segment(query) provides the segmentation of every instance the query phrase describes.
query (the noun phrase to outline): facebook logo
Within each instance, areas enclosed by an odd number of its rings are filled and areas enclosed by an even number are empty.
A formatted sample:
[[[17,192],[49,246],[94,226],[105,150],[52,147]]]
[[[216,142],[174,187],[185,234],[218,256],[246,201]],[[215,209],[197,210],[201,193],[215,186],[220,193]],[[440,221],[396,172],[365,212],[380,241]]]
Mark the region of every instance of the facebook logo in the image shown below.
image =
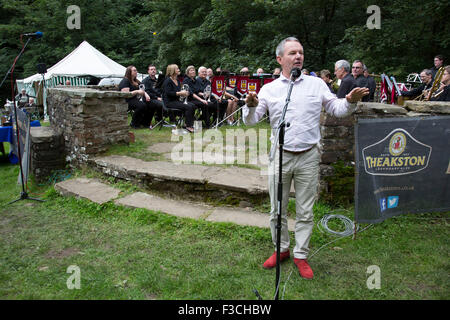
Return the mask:
[[[381,198],[380,201],[380,207],[381,211],[387,210],[386,209],[386,198]]]
[[[399,200],[399,196],[389,196],[388,199],[388,208],[396,208],[398,205]]]

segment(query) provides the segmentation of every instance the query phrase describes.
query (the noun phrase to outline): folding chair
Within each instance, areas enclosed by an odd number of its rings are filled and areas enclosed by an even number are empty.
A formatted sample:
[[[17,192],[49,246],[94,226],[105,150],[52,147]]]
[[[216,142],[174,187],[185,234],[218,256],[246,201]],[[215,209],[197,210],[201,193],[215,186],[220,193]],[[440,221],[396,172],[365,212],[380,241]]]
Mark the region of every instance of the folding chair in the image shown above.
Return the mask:
[[[155,129],[158,125],[160,131],[164,124],[175,128],[181,127],[183,123],[184,118],[183,115],[183,110],[175,108],[167,108],[163,100],[162,99],[163,116],[163,120],[160,121],[155,127]],[[171,112],[174,115],[176,120],[176,124],[172,125],[164,120],[164,114],[170,115]]]

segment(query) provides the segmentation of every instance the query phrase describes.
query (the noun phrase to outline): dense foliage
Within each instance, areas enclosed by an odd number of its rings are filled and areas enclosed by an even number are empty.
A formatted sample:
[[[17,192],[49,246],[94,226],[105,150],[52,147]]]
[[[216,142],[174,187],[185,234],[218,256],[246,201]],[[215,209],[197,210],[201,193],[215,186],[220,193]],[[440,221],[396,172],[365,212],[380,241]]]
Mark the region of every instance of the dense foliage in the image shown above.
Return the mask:
[[[35,73],[37,63],[42,62],[51,67],[85,40],[114,60],[125,66],[132,64],[145,73],[147,64],[154,63],[162,71],[168,63],[178,63],[183,71],[187,65],[215,67],[236,71],[247,65],[254,72],[259,66],[270,72],[277,66],[274,52],[277,42],[288,36],[297,36],[305,48],[305,67],[312,70],[328,69],[334,71],[334,61],[341,59],[361,59],[368,65],[372,72],[393,74],[403,79],[406,74],[432,66],[433,56],[439,53],[450,57],[450,27],[446,15],[450,10],[450,2],[446,0],[401,1],[325,0],[146,0],[137,1],[127,0],[70,1],[65,0],[0,0],[0,74],[3,78],[21,47],[20,34],[39,30],[44,33],[44,38],[31,43],[17,65],[15,74],[18,79]],[[381,10],[381,29],[367,29],[366,22],[370,15],[366,11],[368,6],[377,4]],[[69,5],[78,5],[81,10],[81,28],[69,30],[67,26]],[[2,101],[10,92],[8,80],[0,90]]]

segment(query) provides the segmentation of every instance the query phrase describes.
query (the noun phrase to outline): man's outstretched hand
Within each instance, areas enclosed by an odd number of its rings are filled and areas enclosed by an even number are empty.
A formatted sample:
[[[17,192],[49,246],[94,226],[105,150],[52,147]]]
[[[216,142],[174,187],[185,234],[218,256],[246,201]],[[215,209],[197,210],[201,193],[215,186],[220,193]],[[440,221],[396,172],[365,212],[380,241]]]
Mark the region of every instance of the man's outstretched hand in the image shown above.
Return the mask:
[[[255,107],[257,106],[259,102],[256,93],[249,93],[245,100],[246,105],[249,107]]]
[[[355,88],[350,92],[350,93],[346,95],[346,98],[349,103],[355,103],[361,100],[363,96],[365,96],[369,94],[369,89],[364,87],[363,88],[359,87]]]

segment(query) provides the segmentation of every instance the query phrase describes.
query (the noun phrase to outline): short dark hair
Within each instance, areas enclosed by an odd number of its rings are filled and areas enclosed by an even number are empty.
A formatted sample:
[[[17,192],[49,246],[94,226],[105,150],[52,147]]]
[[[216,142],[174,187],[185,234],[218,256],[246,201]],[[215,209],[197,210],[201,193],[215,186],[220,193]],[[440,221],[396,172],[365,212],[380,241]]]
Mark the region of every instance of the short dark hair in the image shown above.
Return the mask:
[[[444,56],[440,54],[437,55],[433,58],[437,58],[442,61],[444,60]]]

